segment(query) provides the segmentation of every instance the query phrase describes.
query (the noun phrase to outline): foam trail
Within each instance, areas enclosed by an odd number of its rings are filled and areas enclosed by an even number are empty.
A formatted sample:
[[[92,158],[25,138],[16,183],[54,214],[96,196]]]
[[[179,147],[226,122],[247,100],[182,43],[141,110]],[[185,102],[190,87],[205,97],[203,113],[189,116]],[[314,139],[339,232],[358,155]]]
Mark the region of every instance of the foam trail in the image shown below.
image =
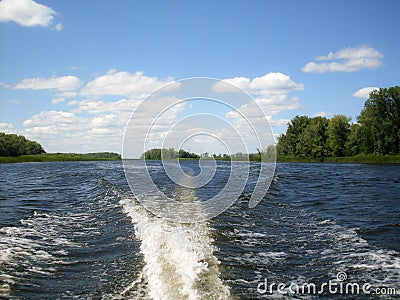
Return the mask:
[[[213,254],[215,250],[208,222],[201,222],[189,224],[174,223],[151,215],[134,199],[122,199],[121,203],[125,212],[131,217],[134,224],[136,236],[141,240],[141,251],[144,257],[145,264],[141,273],[147,282],[146,292],[148,297],[155,300],[162,299],[228,299],[230,295],[229,288],[223,284],[218,267],[219,262]],[[194,205],[201,205],[196,198],[194,190],[178,188],[175,195],[175,200],[192,201]]]

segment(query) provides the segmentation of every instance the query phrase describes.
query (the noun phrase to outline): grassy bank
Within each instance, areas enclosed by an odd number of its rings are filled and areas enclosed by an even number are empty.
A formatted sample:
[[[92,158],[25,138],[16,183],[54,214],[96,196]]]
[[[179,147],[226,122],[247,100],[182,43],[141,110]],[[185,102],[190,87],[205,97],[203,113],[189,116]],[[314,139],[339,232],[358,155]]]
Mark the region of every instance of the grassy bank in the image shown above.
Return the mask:
[[[69,153],[52,153],[33,155],[23,155],[15,157],[0,157],[0,163],[10,163],[33,162],[44,162],[67,161],[96,161],[115,160],[119,160],[121,159],[119,154],[106,152],[100,153],[89,153],[85,154]]]
[[[400,164],[400,155],[382,155],[380,156],[368,154],[368,155],[361,154],[356,156],[336,157],[329,157],[322,159],[309,158],[293,157],[278,157],[276,162],[315,162],[336,163],[357,163],[380,164]]]
[[[16,157],[0,157],[0,163],[10,163],[33,162],[44,162],[67,161],[96,161],[119,160],[121,159],[120,154],[104,152],[106,153],[90,153],[86,154],[68,153],[51,153],[35,155],[24,155]],[[276,162],[290,162],[313,163],[318,163],[322,162],[329,163],[358,163],[381,164],[400,164],[400,155],[384,155],[380,156],[372,155],[355,155],[357,156],[337,157],[329,157],[324,159],[293,157],[278,157]],[[183,159],[187,161],[192,159]]]
[[[324,162],[343,163],[365,163],[386,164],[384,163],[393,164],[400,164],[400,155],[383,155],[379,156],[373,155],[363,155],[362,154],[358,155],[349,157],[335,157],[325,158]]]

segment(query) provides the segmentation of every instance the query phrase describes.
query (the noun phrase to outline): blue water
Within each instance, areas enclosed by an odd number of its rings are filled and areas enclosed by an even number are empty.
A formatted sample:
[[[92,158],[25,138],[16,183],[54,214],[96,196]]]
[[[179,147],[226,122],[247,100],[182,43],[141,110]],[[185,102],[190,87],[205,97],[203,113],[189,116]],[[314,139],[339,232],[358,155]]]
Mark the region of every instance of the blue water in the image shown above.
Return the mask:
[[[287,284],[312,282],[318,285],[335,278],[338,272],[346,272],[348,282],[368,282],[374,287],[394,288],[400,293],[400,166],[390,165],[330,164],[278,164],[269,192],[255,209],[248,209],[248,203],[252,188],[251,183],[233,206],[217,218],[198,224],[177,224],[158,219],[141,207],[128,187],[121,162],[53,162],[45,163],[0,164],[0,298],[13,299],[255,299],[267,297],[310,299],[326,298],[353,299],[375,299],[376,295],[344,295],[324,293],[317,295],[282,295],[277,292],[261,294],[256,288],[264,281]],[[220,190],[229,169],[225,162],[219,162],[220,167],[215,180],[204,189],[183,195],[205,200]],[[159,162],[151,162],[153,168],[162,170],[154,173],[153,179],[161,187],[168,185]],[[259,164],[253,162],[250,182],[254,182],[258,174]],[[186,161],[184,167],[198,173],[198,165],[192,161]],[[399,298],[398,295],[379,296],[385,299]]]

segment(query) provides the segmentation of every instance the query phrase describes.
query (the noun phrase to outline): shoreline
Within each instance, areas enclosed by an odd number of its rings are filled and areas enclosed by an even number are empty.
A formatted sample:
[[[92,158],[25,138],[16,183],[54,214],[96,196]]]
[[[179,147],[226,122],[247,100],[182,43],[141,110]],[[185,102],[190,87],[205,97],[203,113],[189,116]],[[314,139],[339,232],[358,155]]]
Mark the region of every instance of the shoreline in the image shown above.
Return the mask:
[[[276,163],[351,163],[374,164],[400,164],[400,155],[384,155],[380,156],[370,155],[359,155],[355,156],[335,157],[327,157],[322,159],[312,158],[290,157],[280,157],[276,159]],[[54,154],[26,155],[15,157],[0,157],[0,163],[13,163],[36,162],[51,162],[74,161],[113,161],[124,160],[117,156],[111,157],[103,157],[99,156],[97,157],[92,154],[59,153]],[[199,160],[197,159],[191,159],[185,158],[181,160]],[[225,159],[215,159],[222,161],[230,161]]]
[[[121,160],[120,156],[115,155],[110,157],[105,156],[104,153],[90,153],[86,154],[68,153],[49,153],[47,154],[27,155],[23,155],[14,157],[8,156],[0,156],[0,163],[13,163],[36,162],[52,162],[73,161],[114,161]]]
[[[400,164],[400,155],[383,155],[379,156],[373,155],[358,155],[354,156],[334,157],[327,157],[319,159],[315,158],[288,157],[277,158],[277,162],[289,163],[293,162],[294,163],[352,163],[375,164]]]

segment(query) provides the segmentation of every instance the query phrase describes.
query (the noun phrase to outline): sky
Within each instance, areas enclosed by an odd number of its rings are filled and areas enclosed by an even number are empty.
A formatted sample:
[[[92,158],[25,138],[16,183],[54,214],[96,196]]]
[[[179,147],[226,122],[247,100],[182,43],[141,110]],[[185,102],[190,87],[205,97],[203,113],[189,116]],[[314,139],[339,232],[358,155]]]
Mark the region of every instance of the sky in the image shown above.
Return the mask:
[[[321,116],[331,117],[336,114],[343,114],[355,121],[370,91],[376,88],[399,85],[400,58],[399,19],[400,1],[329,1],[121,1],[91,1],[1,0],[0,5],[0,131],[21,134],[42,144],[47,152],[88,152],[107,151],[122,152],[124,132],[134,111],[154,91],[172,82],[195,77],[215,78],[236,85],[253,97],[268,119],[275,137],[285,132],[287,123],[296,115]],[[215,108],[215,104],[203,100],[202,113],[213,113],[235,126],[240,122],[234,112]],[[194,111],[195,105],[187,103],[167,113],[170,126]],[[189,150],[214,152],[221,151],[212,141],[195,143],[194,138]],[[166,125],[154,138],[159,142],[169,133]],[[191,132],[203,130],[207,123],[191,125]],[[162,99],[151,102],[155,109],[163,106]],[[224,139],[223,130],[216,130],[214,138]],[[242,104],[236,110],[246,112],[246,104]]]

